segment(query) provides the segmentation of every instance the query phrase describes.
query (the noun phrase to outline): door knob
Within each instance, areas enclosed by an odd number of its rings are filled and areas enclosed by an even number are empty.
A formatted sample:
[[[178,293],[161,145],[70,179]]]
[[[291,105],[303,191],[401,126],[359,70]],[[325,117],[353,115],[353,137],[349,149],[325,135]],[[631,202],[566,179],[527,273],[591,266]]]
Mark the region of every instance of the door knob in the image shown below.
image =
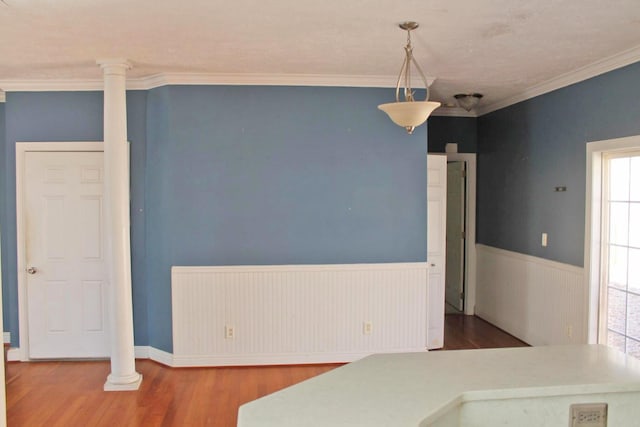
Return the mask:
[[[30,267],[26,270],[27,272],[27,273],[32,275],[36,273],[37,271],[38,270],[34,267]]]
[[[430,266],[431,267],[436,267],[436,264],[435,263],[431,263]]]

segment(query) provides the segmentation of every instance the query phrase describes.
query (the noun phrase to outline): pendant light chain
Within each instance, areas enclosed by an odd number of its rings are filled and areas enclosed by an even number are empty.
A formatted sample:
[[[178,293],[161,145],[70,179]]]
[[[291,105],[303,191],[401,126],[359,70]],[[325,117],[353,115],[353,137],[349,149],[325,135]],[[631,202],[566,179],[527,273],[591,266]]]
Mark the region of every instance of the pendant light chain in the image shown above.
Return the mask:
[[[426,77],[420,66],[415,59],[413,55],[413,50],[411,40],[411,30],[414,28],[408,27],[409,28],[400,27],[407,31],[407,43],[404,48],[405,52],[405,58],[402,65],[397,82],[396,89],[396,102],[400,102],[400,89],[401,83],[403,83],[404,89],[404,98],[406,102],[412,102],[416,101],[414,97],[414,92],[411,85],[411,64],[413,64],[417,70],[424,83],[426,94],[425,100],[429,100],[429,89]]]
[[[404,88],[405,96],[405,100],[410,102],[414,102],[413,92],[411,86],[411,62],[415,60],[413,60],[411,40],[411,29],[407,29],[407,45],[405,46],[406,58],[405,82],[405,90]]]

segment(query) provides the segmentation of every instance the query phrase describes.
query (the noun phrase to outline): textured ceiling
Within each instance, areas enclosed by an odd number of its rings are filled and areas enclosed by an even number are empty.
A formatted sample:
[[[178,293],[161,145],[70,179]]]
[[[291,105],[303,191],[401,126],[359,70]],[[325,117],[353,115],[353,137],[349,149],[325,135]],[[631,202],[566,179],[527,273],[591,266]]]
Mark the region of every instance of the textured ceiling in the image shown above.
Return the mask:
[[[241,0],[227,1],[205,0],[1,0],[0,5],[0,83],[15,80],[46,79],[100,79],[102,74],[95,62],[97,58],[125,57],[134,64],[129,77],[144,77],[162,73],[301,74],[352,76],[396,76],[401,64],[406,34],[397,28],[397,23],[407,20],[419,21],[421,27],[413,33],[414,54],[427,75],[437,78],[432,87],[432,99],[451,104],[455,92],[478,92],[485,93],[484,104],[496,103],[564,74],[631,49],[640,48],[640,0],[466,0],[325,0],[321,1],[287,0]]]

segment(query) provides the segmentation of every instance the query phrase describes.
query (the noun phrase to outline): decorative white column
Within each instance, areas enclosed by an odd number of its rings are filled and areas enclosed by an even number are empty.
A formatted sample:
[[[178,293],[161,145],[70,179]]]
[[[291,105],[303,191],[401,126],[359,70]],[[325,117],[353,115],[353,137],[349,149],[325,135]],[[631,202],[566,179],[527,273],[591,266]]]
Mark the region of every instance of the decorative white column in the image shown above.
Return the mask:
[[[129,185],[129,150],[127,138],[126,97],[126,71],[132,67],[125,59],[106,59],[97,61],[103,70],[104,82],[104,152],[106,224],[108,273],[110,288],[111,371],[104,386],[105,391],[138,390],[143,377],[135,369],[135,361],[133,331],[133,318],[131,272]]]

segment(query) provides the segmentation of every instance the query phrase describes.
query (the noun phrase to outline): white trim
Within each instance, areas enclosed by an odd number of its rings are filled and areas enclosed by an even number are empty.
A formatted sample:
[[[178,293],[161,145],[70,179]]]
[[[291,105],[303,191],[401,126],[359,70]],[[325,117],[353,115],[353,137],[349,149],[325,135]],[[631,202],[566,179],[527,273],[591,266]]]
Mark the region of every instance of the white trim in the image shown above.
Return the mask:
[[[391,88],[396,86],[397,76],[371,75],[355,75],[287,74],[242,74],[220,73],[159,73],[149,76],[127,79],[127,90],[146,90],[167,85],[249,85],[272,86],[353,87],[368,87]],[[640,61],[640,45],[584,66],[528,88],[517,94],[490,104],[481,105],[475,110],[468,112],[460,108],[439,108],[433,115],[438,116],[477,117],[570,85]],[[75,79],[57,80],[35,79],[37,80],[0,80],[0,86],[5,92],[14,91],[102,91],[104,83],[99,79],[73,80]],[[435,81],[435,77],[427,77],[429,87]]]
[[[64,79],[50,80],[42,79],[32,80],[0,80],[0,86],[4,92],[32,92],[65,91],[103,91],[103,84],[102,80],[86,80]]]
[[[171,367],[175,366],[173,354],[164,351],[153,347],[149,347],[149,359],[153,360],[157,362]]]
[[[148,346],[134,346],[134,354],[136,359],[149,359],[149,353],[150,347]]]
[[[139,80],[140,88],[148,89],[168,85],[248,85],[271,86],[305,86],[346,87],[371,87],[390,88],[396,86],[397,76],[371,75],[333,75],[311,74],[243,74],[220,73],[216,74],[196,73],[162,73]],[[428,76],[427,82],[431,86],[436,78]],[[132,87],[136,84],[132,82]]]
[[[15,146],[16,156],[16,225],[17,247],[17,274],[18,296],[20,349],[16,354],[24,361],[29,360],[28,335],[28,309],[26,284],[27,280],[26,273],[26,226],[24,218],[25,211],[24,190],[24,173],[25,153],[30,152],[40,152],[45,151],[52,152],[75,151],[103,151],[103,142],[89,141],[91,142],[16,142]]]
[[[355,353],[300,353],[262,354],[223,355],[189,356],[173,356],[173,367],[241,366],[282,365],[318,364],[329,363],[347,363],[355,361],[371,355],[371,352],[357,352]],[[395,349],[392,351],[387,351],[384,353],[416,353],[416,348],[408,348],[406,349]],[[429,351],[425,349],[424,352]]]
[[[461,108],[457,107],[449,107],[441,106],[434,111],[430,116],[451,117],[467,117],[474,118],[479,116],[475,110],[467,111]]]
[[[598,341],[600,286],[600,257],[601,231],[600,227],[601,215],[602,157],[604,153],[629,151],[640,148],[640,135],[628,137],[590,142],[586,143],[586,183],[585,206],[585,230],[584,253],[585,286],[588,291],[585,303],[587,308],[588,342],[594,344]]]
[[[7,355],[7,361],[24,361],[29,360],[24,357],[22,348],[17,347],[12,347],[8,350]]]
[[[151,346],[135,346],[135,359],[148,359],[172,368],[185,367],[228,366],[251,366],[266,365],[335,363],[352,362],[373,354],[368,352],[348,353],[287,353],[266,355],[262,354],[256,355],[249,354],[243,355],[232,355],[182,356],[177,356]],[[23,357],[23,348],[10,348],[7,354],[7,361],[19,361],[28,362],[30,359]],[[398,349],[387,353],[398,353],[417,352],[413,347],[409,349]]]
[[[359,87],[368,87],[391,88],[396,86],[397,76],[371,75],[331,75],[309,74],[242,74],[220,73],[161,73],[149,76],[127,79],[127,90],[145,90],[168,85],[245,85],[268,86]],[[104,87],[103,81],[99,79],[75,80],[71,79],[61,80],[51,80],[40,79],[36,80],[0,80],[0,87],[5,91],[102,91]],[[435,77],[428,77],[426,82],[430,85],[435,81]]]
[[[475,153],[445,153],[448,161],[464,161],[466,164],[466,210],[465,214],[466,234],[465,257],[465,282],[466,284],[464,306],[464,311],[466,315],[475,315],[476,289],[476,199],[477,165]]]
[[[172,353],[168,353],[150,346],[134,346],[136,359],[149,359],[170,367],[178,366],[174,364],[174,357]],[[20,361],[27,362],[31,360],[23,354],[24,352],[22,347],[11,347],[7,354],[7,361]]]
[[[520,93],[487,105],[480,105],[478,109],[478,115],[480,116],[538,96],[594,77],[631,64],[640,61],[640,45],[611,56],[594,62],[582,67],[560,75],[541,83],[527,88]]]
[[[11,333],[9,332],[3,332],[3,340],[4,344],[9,344],[11,341]]]
[[[426,269],[428,265],[426,262],[411,262],[409,263],[400,263],[350,264],[286,265],[270,265],[214,266],[171,266],[171,273],[188,274],[195,274],[221,272],[229,271],[236,273],[240,267],[243,272],[259,272],[268,271],[287,272],[310,271],[362,271],[381,270],[388,271],[393,270],[422,269]]]
[[[174,358],[173,354],[155,348],[151,346],[134,346],[135,356],[136,359],[148,359],[162,364],[166,366],[173,367],[175,366],[174,362]]]
[[[534,256],[490,246],[479,243],[476,243],[477,249],[496,254],[513,258],[525,262],[535,262],[536,265],[543,266],[550,268],[561,270],[577,274],[582,274],[584,268],[576,266]]]

